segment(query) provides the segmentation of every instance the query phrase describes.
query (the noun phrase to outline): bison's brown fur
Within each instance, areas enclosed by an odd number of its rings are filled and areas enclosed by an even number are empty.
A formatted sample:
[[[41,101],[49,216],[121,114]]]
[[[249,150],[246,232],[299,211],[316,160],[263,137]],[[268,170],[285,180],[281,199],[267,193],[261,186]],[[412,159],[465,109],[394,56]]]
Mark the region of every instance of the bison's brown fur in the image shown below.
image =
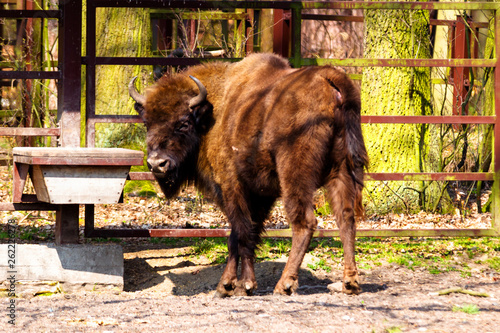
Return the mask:
[[[217,296],[250,295],[257,286],[254,273],[254,253],[263,229],[263,223],[277,197],[281,196],[293,231],[292,249],[281,278],[275,288],[275,293],[290,294],[298,287],[298,270],[317,224],[314,212],[313,197],[318,187],[325,187],[339,227],[344,249],[344,292],[357,294],[360,290],[354,255],[355,229],[354,212],[362,214],[361,196],[364,169],[368,160],[361,132],[359,92],[350,79],[341,71],[329,66],[292,69],[284,59],[270,54],[253,54],[238,63],[230,64],[220,62],[194,66],[182,73],[164,77],[146,91],[145,98],[136,107],[147,127],[148,162],[166,196],[174,196],[182,184],[193,179],[197,186],[215,200],[230,221],[232,229],[228,244],[229,254],[227,265],[217,288]],[[206,88],[208,95],[206,100],[190,108],[190,100],[198,94],[199,88],[189,76],[197,78]],[[242,267],[240,278],[236,276],[240,258]]]

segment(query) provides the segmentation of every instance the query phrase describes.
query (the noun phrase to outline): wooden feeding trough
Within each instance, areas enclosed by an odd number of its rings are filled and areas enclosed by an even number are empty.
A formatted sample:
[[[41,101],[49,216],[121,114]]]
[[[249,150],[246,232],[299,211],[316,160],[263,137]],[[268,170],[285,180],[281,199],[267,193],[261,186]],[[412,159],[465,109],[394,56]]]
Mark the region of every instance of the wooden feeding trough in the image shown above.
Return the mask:
[[[54,204],[100,204],[119,203],[122,194],[124,185],[132,165],[143,165],[143,152],[133,150],[117,148],[50,148],[16,147],[13,151],[14,173],[13,203],[39,201]],[[36,195],[36,199],[31,196],[23,194],[24,188],[28,173],[32,180]]]

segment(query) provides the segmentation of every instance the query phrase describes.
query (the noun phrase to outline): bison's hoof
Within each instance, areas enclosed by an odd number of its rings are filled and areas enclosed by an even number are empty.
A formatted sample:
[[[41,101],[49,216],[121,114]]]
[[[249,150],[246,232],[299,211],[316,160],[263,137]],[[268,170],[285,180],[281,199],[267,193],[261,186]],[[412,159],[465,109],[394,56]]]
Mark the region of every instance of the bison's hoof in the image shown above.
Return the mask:
[[[257,283],[254,281],[239,281],[236,283],[236,287],[234,290],[234,295],[237,296],[249,296],[253,295],[254,290],[257,289]]]
[[[357,295],[361,293],[362,292],[362,288],[360,286],[358,281],[354,278],[352,278],[344,280],[342,291],[344,293],[350,295]]]
[[[294,293],[298,288],[298,279],[294,279],[294,278],[289,277],[284,279],[280,279],[274,290],[274,294],[277,295],[290,295]]]
[[[252,296],[253,294],[253,290],[247,290],[244,288],[240,287],[236,287],[234,291],[234,296]]]
[[[214,298],[224,298],[229,297],[233,294],[232,293],[222,292],[218,290],[217,289],[214,295]]]
[[[218,285],[216,289],[216,293],[215,293],[214,297],[219,298],[223,298],[232,296],[234,293],[234,284],[230,282],[224,283],[221,280]]]

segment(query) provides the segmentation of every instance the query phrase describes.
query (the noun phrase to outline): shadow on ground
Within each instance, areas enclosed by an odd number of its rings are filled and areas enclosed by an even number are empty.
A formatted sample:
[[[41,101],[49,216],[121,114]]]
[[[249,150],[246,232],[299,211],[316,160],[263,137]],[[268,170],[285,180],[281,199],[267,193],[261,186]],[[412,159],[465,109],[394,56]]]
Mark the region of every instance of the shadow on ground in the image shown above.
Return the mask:
[[[142,251],[137,253],[125,253],[124,268],[124,290],[129,292],[147,290],[165,292],[180,296],[191,296],[214,291],[226,264],[211,265],[193,256],[172,253],[174,249]],[[260,295],[272,294],[275,286],[279,279],[286,263],[286,257],[277,260],[260,262],[255,264],[255,271],[258,287],[255,294]],[[299,273],[299,294],[309,294],[329,292],[327,286],[333,281],[327,276],[315,276],[309,269],[301,269]]]

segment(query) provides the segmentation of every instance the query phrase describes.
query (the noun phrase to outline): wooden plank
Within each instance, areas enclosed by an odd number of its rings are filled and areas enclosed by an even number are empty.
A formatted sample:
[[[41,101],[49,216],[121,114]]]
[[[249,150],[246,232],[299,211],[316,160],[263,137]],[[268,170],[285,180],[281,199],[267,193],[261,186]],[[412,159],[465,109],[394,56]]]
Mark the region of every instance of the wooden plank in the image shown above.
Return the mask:
[[[22,193],[24,189],[26,180],[28,175],[29,165],[17,163],[14,163],[13,168],[13,188],[12,186],[13,203],[17,203],[22,201]]]
[[[81,158],[59,157],[36,157],[18,156],[14,157],[14,161],[19,163],[23,163],[31,165],[48,165],[87,166],[120,166],[143,165],[143,158],[117,158],[111,159],[103,157],[99,158]]]
[[[47,187],[45,184],[43,173],[40,165],[34,165],[31,169],[31,178],[36,192],[36,196],[39,201],[50,203],[50,198]]]
[[[142,165],[144,155],[142,151],[118,148],[79,148],[59,147],[55,148],[33,147],[15,147],[13,150],[13,157],[15,162],[23,163],[33,165],[97,165],[108,166],[119,165],[123,166],[128,165]]]
[[[34,171],[32,175],[34,185],[38,200],[54,204],[110,204],[119,202],[129,170],[130,166],[61,166],[57,165],[32,166]]]

